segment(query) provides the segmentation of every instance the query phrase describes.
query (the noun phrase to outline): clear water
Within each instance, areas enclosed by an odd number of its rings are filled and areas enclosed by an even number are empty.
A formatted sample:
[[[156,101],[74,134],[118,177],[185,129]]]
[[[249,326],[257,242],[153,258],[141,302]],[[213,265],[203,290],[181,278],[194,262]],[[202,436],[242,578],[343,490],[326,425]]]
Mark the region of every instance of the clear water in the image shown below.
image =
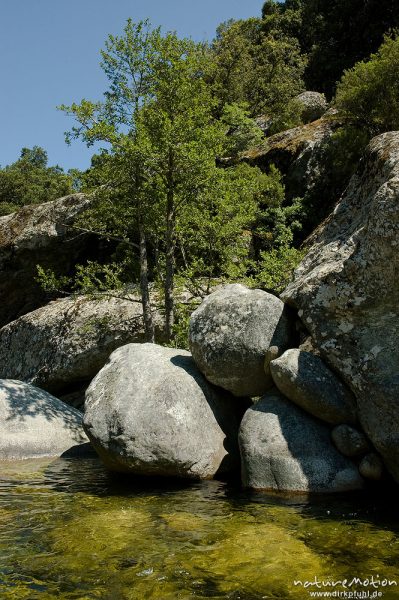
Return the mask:
[[[192,484],[148,482],[114,479],[96,459],[74,460],[56,460],[0,464],[0,600],[41,599],[163,600],[212,598],[237,600],[311,598],[309,591],[318,591],[315,586],[305,589],[294,580],[328,582],[359,577],[362,581],[350,590],[370,594],[381,592],[384,600],[399,599],[399,520],[397,516],[397,498],[383,494],[305,499],[300,497],[282,498],[275,496],[243,492],[230,484],[213,481]],[[396,581],[398,585],[377,588],[364,584],[363,579],[371,577]],[[345,589],[339,586],[322,590]]]

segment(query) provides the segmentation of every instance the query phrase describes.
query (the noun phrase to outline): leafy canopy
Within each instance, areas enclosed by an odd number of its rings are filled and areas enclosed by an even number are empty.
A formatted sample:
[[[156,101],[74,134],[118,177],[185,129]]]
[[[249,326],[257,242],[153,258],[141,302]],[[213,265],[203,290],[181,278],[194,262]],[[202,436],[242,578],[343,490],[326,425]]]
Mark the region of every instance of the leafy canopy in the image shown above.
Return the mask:
[[[377,53],[372,55],[369,60],[359,62],[351,69],[346,71],[337,89],[336,104],[353,122],[373,135],[387,131],[399,129],[399,37],[393,38],[387,37]]]
[[[267,0],[262,9],[264,31],[274,30],[295,38],[299,44],[302,53],[309,58],[304,77],[307,89],[323,92],[330,98],[334,95],[337,81],[341,78],[343,71],[352,67],[357,62],[368,58],[371,53],[376,52],[383,41],[384,34],[399,27],[399,14],[396,0],[286,0],[280,3],[273,0]]]
[[[216,37],[211,48],[211,59],[209,67],[209,76],[219,108],[219,114],[223,113],[223,107],[232,103],[247,105],[250,116],[265,114],[271,119],[280,122],[279,129],[299,123],[299,114],[290,103],[292,99],[304,89],[302,77],[305,66],[305,58],[301,55],[298,42],[295,38],[277,29],[265,30],[261,19],[252,18],[247,20],[229,21],[218,28]]]
[[[32,149],[22,148],[20,158],[15,162],[0,170],[0,215],[10,214],[25,205],[47,202],[76,191],[73,173],[65,174],[59,166],[47,167],[47,152],[42,148],[35,145]]]

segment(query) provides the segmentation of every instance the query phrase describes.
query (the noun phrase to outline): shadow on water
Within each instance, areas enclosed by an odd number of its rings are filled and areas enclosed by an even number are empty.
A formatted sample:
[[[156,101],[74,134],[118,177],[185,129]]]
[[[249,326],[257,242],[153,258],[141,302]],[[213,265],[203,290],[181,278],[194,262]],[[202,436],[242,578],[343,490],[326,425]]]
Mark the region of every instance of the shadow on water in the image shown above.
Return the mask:
[[[290,587],[298,562],[307,574],[318,575],[325,558],[337,560],[339,564],[331,568],[333,573],[342,573],[344,561],[367,565],[374,553],[379,556],[376,568],[390,568],[395,574],[398,549],[386,547],[395,540],[390,531],[397,531],[397,495],[384,493],[381,489],[360,494],[306,497],[253,492],[241,489],[237,482],[175,480],[131,477],[109,473],[98,459],[71,459],[59,458],[39,469],[32,466],[33,477],[18,475],[18,466],[14,467],[14,489],[0,476],[0,518],[6,518],[11,506],[10,522],[5,522],[4,558],[6,590],[31,590],[31,596],[3,596],[15,599],[27,597],[40,600],[40,594],[51,593],[60,598],[99,597],[109,600],[197,598],[247,600],[299,598]],[[75,591],[78,579],[81,596]]]
[[[56,491],[71,494],[87,494],[92,496],[128,498],[135,497],[170,497],[185,494],[189,497],[195,491],[204,501],[225,503],[234,511],[250,511],[259,507],[270,507],[291,508],[305,517],[320,520],[358,520],[382,528],[399,532],[399,520],[397,514],[397,509],[399,502],[399,492],[396,486],[389,482],[382,485],[372,485],[368,489],[351,493],[319,494],[293,494],[256,491],[244,489],[236,479],[223,480],[219,479],[199,481],[174,478],[134,476],[108,471],[96,456],[81,458],[76,457],[54,459],[44,470],[42,483]]]
[[[196,486],[201,485],[199,482],[176,478],[134,476],[121,473],[115,473],[108,470],[97,456],[87,458],[65,457],[53,460],[44,470],[44,484],[49,486],[56,491],[74,494],[81,493],[99,497],[110,496],[127,497],[149,495],[147,496],[172,494],[191,489]]]

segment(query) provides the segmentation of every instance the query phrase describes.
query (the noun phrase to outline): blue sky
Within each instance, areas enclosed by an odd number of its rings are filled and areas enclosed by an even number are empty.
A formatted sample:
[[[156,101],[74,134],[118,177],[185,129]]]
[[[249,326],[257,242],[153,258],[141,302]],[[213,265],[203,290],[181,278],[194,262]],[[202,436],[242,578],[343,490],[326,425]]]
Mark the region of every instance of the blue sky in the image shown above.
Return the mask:
[[[89,166],[93,149],[87,149],[81,141],[74,141],[70,147],[65,145],[63,132],[71,127],[73,121],[55,108],[60,104],[69,104],[84,97],[91,100],[100,99],[106,87],[106,80],[99,66],[100,58],[99,53],[109,33],[119,35],[128,16],[135,20],[149,17],[153,25],[161,25],[164,30],[176,30],[179,35],[192,37],[197,40],[212,39],[218,24],[230,18],[247,18],[251,16],[260,16],[263,0],[0,0],[0,47],[1,69],[0,108],[0,163],[2,167],[13,162],[18,158],[22,147],[42,146],[48,152],[50,165],[58,164],[66,170],[73,167],[84,169]]]

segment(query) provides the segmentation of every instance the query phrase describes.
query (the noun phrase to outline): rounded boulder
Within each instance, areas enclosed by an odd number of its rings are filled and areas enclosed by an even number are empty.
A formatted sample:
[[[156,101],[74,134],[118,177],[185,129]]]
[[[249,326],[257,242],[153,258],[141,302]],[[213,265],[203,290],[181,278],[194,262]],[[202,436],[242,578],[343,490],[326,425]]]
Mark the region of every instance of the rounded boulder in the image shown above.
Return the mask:
[[[191,352],[198,367],[210,382],[227,390],[238,397],[259,396],[266,392],[273,384],[268,364],[272,357],[282,353],[291,343],[292,324],[286,308],[280,299],[264,291],[257,289],[251,290],[240,284],[231,284],[217,290],[206,298],[191,316],[189,334]],[[276,347],[273,353],[269,353],[270,347]]]
[[[338,452],[331,442],[329,427],[309,415],[276,392],[270,392],[252,406],[245,414],[240,427],[239,439],[242,465],[242,478],[244,486],[255,489],[274,490],[284,492],[323,493],[341,492],[359,489],[363,486],[363,481],[355,464]]]
[[[296,348],[288,350],[281,356],[270,363],[271,374],[276,385],[282,394],[311,414],[331,424],[356,423],[356,402],[352,393],[328,367],[321,358],[309,352],[302,351]]]
[[[82,414],[46,392],[36,387],[19,381],[0,379],[0,460],[5,460],[60,456],[68,451],[69,455],[90,452],[88,440],[82,429]]]
[[[86,393],[84,427],[97,452],[110,470],[146,476],[167,476],[194,479],[207,479],[236,467],[238,460],[237,436],[238,422],[233,406],[226,397],[207,382],[196,367],[191,355],[187,351],[168,348],[147,343],[125,345],[112,353],[108,362],[93,380]]]

